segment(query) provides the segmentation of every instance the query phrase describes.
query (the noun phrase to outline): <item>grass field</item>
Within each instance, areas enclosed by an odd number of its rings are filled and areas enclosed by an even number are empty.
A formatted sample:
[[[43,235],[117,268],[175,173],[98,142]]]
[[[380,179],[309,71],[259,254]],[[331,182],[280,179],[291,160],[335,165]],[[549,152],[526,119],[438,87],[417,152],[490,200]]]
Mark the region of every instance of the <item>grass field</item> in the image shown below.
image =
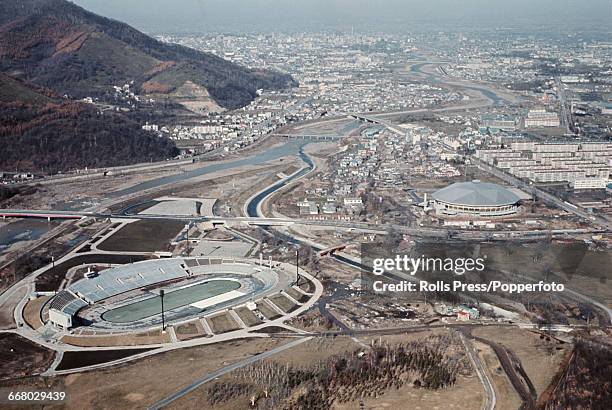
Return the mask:
[[[304,279],[303,277],[300,281],[300,285],[299,286],[301,290],[307,293],[313,293],[315,289],[315,288],[312,282]]]
[[[527,330],[517,329],[504,329],[504,331],[492,328],[481,328],[474,331],[473,334],[501,344],[515,353],[520,360],[527,374],[534,385],[538,394],[542,394],[551,382],[554,376],[562,362],[566,350],[571,349],[572,346],[552,339],[547,340],[536,333]]]
[[[203,327],[199,321],[200,320],[194,320],[196,321],[189,322],[175,327],[175,332],[179,340],[188,340],[193,338],[206,336],[206,332],[204,331]]]
[[[198,330],[194,322],[183,324],[182,325],[175,327],[175,329],[177,336],[180,335],[189,335],[194,334],[198,332]]]
[[[276,319],[280,317],[280,315],[278,312],[268,305],[268,303],[262,300],[256,303],[257,308],[268,320],[272,320]]]
[[[271,296],[269,299],[278,307],[283,311],[286,313],[288,313],[296,309],[297,305],[293,303],[290,299],[281,294],[276,294],[278,295]]]
[[[97,246],[99,249],[107,251],[155,252],[156,251],[166,251],[170,250],[170,242],[185,226],[185,222],[174,220],[154,219],[152,220],[142,220],[128,224],[103,242]]]
[[[23,377],[43,372],[53,361],[55,354],[54,352],[31,342],[17,335],[5,333],[0,335],[0,379]]]
[[[293,288],[289,288],[284,291],[288,294],[294,299],[301,303],[302,303],[306,302],[309,298],[308,296],[304,295],[298,291]]]
[[[23,297],[27,294],[27,288],[21,288],[13,293],[13,294],[6,299],[4,303],[0,305],[0,329],[10,329],[16,327],[14,320],[13,313],[15,308]]]
[[[40,316],[40,311],[42,307],[52,296],[43,296],[33,300],[29,301],[24,308],[23,313],[24,319],[28,325],[35,329],[43,326]]]
[[[160,329],[143,333],[117,335],[95,336],[80,336],[66,335],[60,340],[65,343],[77,346],[90,347],[96,346],[99,347],[122,346],[133,346],[164,343],[169,343],[171,340],[169,333],[162,334]]]
[[[229,313],[222,314],[207,318],[208,321],[214,333],[217,334],[224,333],[240,329],[240,326],[236,322],[230,315]]]
[[[474,342],[474,345],[477,350],[479,355],[486,366],[487,371],[489,374],[496,394],[497,402],[496,407],[507,409],[514,408],[519,409],[521,404],[521,399],[512,385],[510,380],[504,371],[498,358],[493,349],[483,343],[478,342]]]
[[[81,409],[92,408],[101,409],[124,408],[144,408],[193,382],[195,375],[205,374],[250,356],[286,343],[286,340],[267,338],[263,339],[251,339],[176,350],[159,354],[111,368],[50,378],[33,378],[4,383],[3,387],[13,386],[15,389],[27,387],[31,390],[66,391],[68,399],[58,407],[69,409]],[[196,408],[202,408],[202,403]]]
[[[383,395],[363,398],[363,405],[358,400],[341,403],[335,403],[329,408],[345,410],[364,408],[369,409],[441,409],[470,410],[480,408],[483,398],[483,389],[476,373],[467,375],[462,374],[458,376],[456,384],[447,388],[435,390],[415,387],[407,384],[399,388],[389,388]],[[356,343],[349,337],[340,336],[335,338],[320,338],[314,339],[265,360],[267,362],[275,362],[283,365],[287,364],[301,368],[309,366],[332,355],[339,354],[358,349],[362,349],[362,345]],[[208,403],[208,397],[210,384],[206,384],[193,391],[170,405],[168,409],[191,409],[211,407]],[[215,410],[246,410],[250,408],[248,394],[214,405]],[[395,344],[415,340],[428,335],[430,332],[420,332],[415,334],[391,336],[377,336],[372,338],[376,342]],[[234,375],[230,373],[220,378],[219,382],[233,382]],[[370,344],[371,338],[362,338],[366,345]],[[499,407],[504,409],[514,407]]]
[[[262,321],[251,311],[247,308],[245,307],[241,307],[236,309],[235,310],[238,315],[247,326],[251,327],[262,323]]]
[[[123,349],[119,350],[87,351],[74,352],[74,351],[65,352],[61,361],[56,369],[61,370],[71,369],[88,366],[99,364],[121,359],[150,350],[151,349]]]

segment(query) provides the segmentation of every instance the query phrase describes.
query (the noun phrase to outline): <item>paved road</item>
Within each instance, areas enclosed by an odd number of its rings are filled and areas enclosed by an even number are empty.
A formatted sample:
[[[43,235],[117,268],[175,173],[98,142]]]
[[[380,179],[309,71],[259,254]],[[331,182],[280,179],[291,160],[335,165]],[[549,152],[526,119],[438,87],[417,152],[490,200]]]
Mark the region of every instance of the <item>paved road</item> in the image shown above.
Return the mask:
[[[403,233],[415,236],[447,239],[450,232],[453,239],[478,240],[508,240],[517,241],[523,239],[533,240],[540,238],[573,235],[591,234],[607,232],[608,228],[537,230],[487,231],[452,229],[432,227],[407,227],[403,225],[387,224],[353,221],[327,220],[314,220],[294,218],[239,217],[195,217],[164,215],[125,215],[106,213],[33,210],[0,209],[0,216],[15,217],[46,217],[61,218],[65,215],[71,217],[79,215],[83,217],[109,218],[118,219],[166,219],[189,220],[199,222],[205,222],[210,221],[224,223],[246,223],[250,225],[279,226],[284,226],[297,224],[315,226],[320,226],[347,229],[360,232],[385,234],[391,228]]]
[[[313,307],[323,293],[323,286],[320,281],[301,268],[300,275],[304,276],[314,284],[315,288],[309,300],[291,312],[285,313],[277,319],[267,321],[252,327],[215,335],[213,337],[192,339],[173,343],[142,345],[137,347],[152,349],[142,353],[113,361],[84,367],[57,371],[53,366],[44,373],[49,376],[74,373],[90,370],[95,370],[113,366],[156,354],[181,348],[199,346],[252,337],[269,337],[270,335],[257,333],[258,330],[271,326],[287,327],[284,322],[300,315]],[[58,352],[75,351],[95,351],[110,350],[133,349],[133,346],[83,347],[63,344],[57,340],[63,333],[56,334],[55,338],[49,339],[27,326],[23,317],[23,308],[28,299],[27,295],[34,290],[34,281],[37,276],[44,272],[46,268],[42,268],[32,274],[16,284],[0,297],[0,305],[18,289],[25,287],[27,291],[14,312],[14,322],[24,324],[11,332],[16,333],[47,348]],[[280,267],[284,270],[293,272],[294,268],[291,264],[281,263]],[[75,256],[78,248],[69,255]]]
[[[319,337],[335,337],[339,336],[360,337],[370,336],[393,335],[416,332],[435,329],[448,329],[469,330],[484,327],[507,328],[530,329],[537,331],[541,331],[564,332],[568,333],[572,331],[588,329],[599,329],[605,331],[612,328],[608,326],[564,325],[541,326],[531,323],[517,323],[477,322],[467,323],[458,322],[452,323],[424,324],[386,328],[364,329],[356,329],[325,331],[313,332],[307,333],[308,336]],[[270,335],[270,337],[292,337],[296,335],[288,332],[279,332]]]
[[[177,160],[167,160],[151,163],[143,163],[125,166],[109,167],[105,167],[97,169],[80,170],[76,173],[50,176],[41,179],[37,179],[13,184],[12,186],[25,186],[35,184],[47,185],[54,184],[60,184],[86,180],[91,179],[104,178],[111,175],[116,176],[135,173],[142,173],[154,170],[173,167],[175,169],[184,165],[189,165],[193,163],[193,159],[181,159]]]
[[[612,309],[607,306],[606,304],[596,300],[589,296],[585,295],[573,290],[566,287],[564,291],[565,293],[570,295],[596,307],[602,310],[607,316],[608,321],[607,326],[612,325]],[[539,280],[527,274],[523,273],[522,276],[534,282]],[[510,274],[510,271],[505,273]],[[555,331],[554,327],[552,330]]]
[[[192,339],[169,344],[155,344],[139,347],[153,349],[140,355],[132,356],[112,362],[89,366],[83,368],[57,371],[53,367],[47,371],[46,375],[64,374],[97,369],[115,365],[150,355],[179,348],[203,345],[250,337],[263,337],[253,333],[267,326],[283,326],[283,322],[299,315],[310,309],[323,294],[323,287],[319,280],[300,268],[300,274],[312,281],[315,285],[315,289],[310,299],[296,309],[274,320],[268,321],[250,328],[216,335],[210,338],[204,338]],[[81,347],[63,344],[57,340],[63,335],[58,333],[53,337],[46,336],[30,328],[25,322],[23,315],[23,308],[28,300],[28,296],[35,288],[34,284],[37,277],[50,269],[53,265],[48,265],[33,272],[0,294],[0,306],[4,305],[17,292],[23,292],[23,296],[13,311],[13,318],[18,327],[13,332],[47,348],[58,352],[73,351],[86,351],[130,349],[134,346],[87,347]],[[83,243],[55,262],[58,265],[74,257],[79,257],[90,254],[102,253],[100,251],[94,252],[79,253],[79,250],[88,244]],[[280,264],[284,270],[295,269],[285,264]]]
[[[561,125],[565,130],[567,134],[573,134],[570,128],[571,120],[571,113],[568,112],[564,85],[561,80],[559,75],[555,75],[555,80],[557,88],[557,93],[561,109],[560,118]]]
[[[193,391],[204,384],[230,372],[240,368],[270,357],[278,353],[288,350],[312,339],[312,337],[305,337],[293,341],[273,349],[248,358],[242,360],[208,374],[194,381],[189,385],[175,393],[161,400],[149,407],[149,409],[157,410],[162,408]]]
[[[585,230],[580,229],[578,230],[568,230],[528,231],[500,232],[495,233],[489,232],[480,232],[468,231],[464,232],[456,231],[453,238],[458,238],[476,240],[479,234],[484,235],[484,239],[491,240],[495,239],[498,234],[500,239],[516,241],[522,238],[535,239],[540,235],[550,236],[554,237],[558,235],[564,236],[570,234],[586,234]],[[431,236],[446,237],[450,231],[433,228],[407,228],[404,226],[392,225],[388,225],[400,232],[417,236],[426,232]],[[577,297],[602,309],[606,312],[610,319],[610,323],[612,323],[612,310],[603,304],[589,297],[569,289],[565,290]],[[287,236],[289,240],[296,243],[306,243],[318,251],[326,247],[322,245],[297,236],[288,231],[280,235]],[[369,225],[365,223],[330,221],[319,221],[314,224],[320,223],[323,224],[327,223],[334,224],[336,227],[343,226],[350,229],[361,228],[367,228]],[[360,261],[347,255],[336,254],[332,256],[341,263],[358,268],[362,266]],[[551,197],[550,200],[554,201],[564,208],[568,208],[567,204],[563,203],[557,198],[549,194],[543,193]],[[258,206],[257,211],[257,216],[266,219]],[[385,229],[387,225],[377,225],[379,229]],[[303,225],[313,221],[302,221]],[[517,180],[513,182],[523,184],[522,181]],[[319,307],[321,310],[321,302],[319,302]],[[297,223],[297,219],[292,221]]]
[[[496,397],[494,388],[490,378],[485,369],[485,367],[470,341],[459,331],[459,336],[478,376],[484,388],[485,394],[485,400],[483,405],[483,409],[488,410],[494,410],[496,403]]]

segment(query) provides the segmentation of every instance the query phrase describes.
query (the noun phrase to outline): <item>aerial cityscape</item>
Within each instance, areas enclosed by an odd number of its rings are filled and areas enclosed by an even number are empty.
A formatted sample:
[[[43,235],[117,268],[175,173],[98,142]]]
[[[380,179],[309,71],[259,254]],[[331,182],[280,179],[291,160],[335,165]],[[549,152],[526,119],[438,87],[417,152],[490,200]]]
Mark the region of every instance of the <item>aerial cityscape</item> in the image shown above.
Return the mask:
[[[430,5],[415,1],[305,0],[299,4],[277,0],[196,1],[0,0],[0,404],[1,408],[152,409],[612,409],[612,5],[607,1],[574,1],[431,0]]]

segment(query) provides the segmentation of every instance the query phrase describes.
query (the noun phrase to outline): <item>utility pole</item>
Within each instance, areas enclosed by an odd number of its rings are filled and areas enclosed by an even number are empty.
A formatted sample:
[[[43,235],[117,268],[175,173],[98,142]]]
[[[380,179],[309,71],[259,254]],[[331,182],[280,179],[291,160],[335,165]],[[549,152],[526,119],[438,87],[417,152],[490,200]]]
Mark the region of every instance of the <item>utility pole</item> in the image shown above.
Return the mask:
[[[13,279],[13,283],[15,283],[18,281],[16,280],[17,274],[19,257],[19,253],[17,250],[16,255],[12,263]]]
[[[299,272],[299,249],[297,249],[296,252],[296,286],[299,286],[299,277],[300,279]]]
[[[189,256],[189,231],[191,223],[190,221],[187,225],[186,240],[186,255]]]
[[[162,333],[165,332],[165,326],[164,307],[164,295],[165,293],[163,289],[161,289],[159,294],[161,299],[161,305],[162,323]]]

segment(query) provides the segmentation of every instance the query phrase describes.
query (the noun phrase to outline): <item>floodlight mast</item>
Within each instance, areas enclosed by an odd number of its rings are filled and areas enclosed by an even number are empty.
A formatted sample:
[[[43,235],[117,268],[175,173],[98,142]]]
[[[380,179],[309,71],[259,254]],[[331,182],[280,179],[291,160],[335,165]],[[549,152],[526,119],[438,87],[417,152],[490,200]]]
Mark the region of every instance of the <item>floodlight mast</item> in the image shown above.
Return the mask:
[[[163,289],[161,289],[159,294],[161,299],[161,306],[162,324],[162,332],[165,331],[165,326],[164,307],[164,295],[165,293]]]

